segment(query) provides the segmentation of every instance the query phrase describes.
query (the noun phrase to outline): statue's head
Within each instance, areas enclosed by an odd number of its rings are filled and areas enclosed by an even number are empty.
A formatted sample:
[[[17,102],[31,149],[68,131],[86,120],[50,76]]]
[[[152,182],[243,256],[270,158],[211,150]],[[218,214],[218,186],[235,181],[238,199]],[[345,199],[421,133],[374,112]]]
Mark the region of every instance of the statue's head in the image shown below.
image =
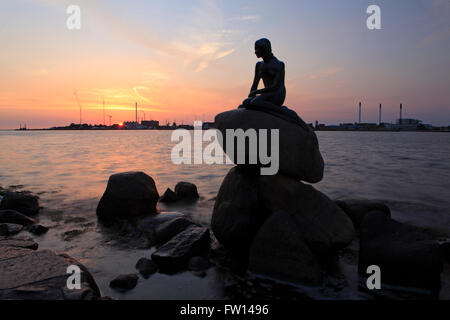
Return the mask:
[[[270,41],[268,39],[264,38],[260,39],[255,42],[255,55],[259,58],[263,57],[267,55],[272,54],[272,50]]]

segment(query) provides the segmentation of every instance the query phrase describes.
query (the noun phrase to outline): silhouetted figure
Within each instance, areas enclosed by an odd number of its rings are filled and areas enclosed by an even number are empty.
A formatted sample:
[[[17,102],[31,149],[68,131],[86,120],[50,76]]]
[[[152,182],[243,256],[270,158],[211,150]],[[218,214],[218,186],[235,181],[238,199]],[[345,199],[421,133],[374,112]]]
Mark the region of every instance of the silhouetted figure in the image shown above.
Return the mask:
[[[264,60],[257,62],[255,69],[255,74],[252,86],[248,97],[239,108],[244,108],[257,110],[267,112],[273,115],[295,123],[300,125],[306,129],[306,124],[298,116],[294,111],[289,109],[283,105],[286,95],[285,80],[285,66],[283,62],[279,60],[273,55],[270,41],[265,38],[255,41],[255,55]],[[258,89],[258,85],[261,79],[263,79],[264,89]]]

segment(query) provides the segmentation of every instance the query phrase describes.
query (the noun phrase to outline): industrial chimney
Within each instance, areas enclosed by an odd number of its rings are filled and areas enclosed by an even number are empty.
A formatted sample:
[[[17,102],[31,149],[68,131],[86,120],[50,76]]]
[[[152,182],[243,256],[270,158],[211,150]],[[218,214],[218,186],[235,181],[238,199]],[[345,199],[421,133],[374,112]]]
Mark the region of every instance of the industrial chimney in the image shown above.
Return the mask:
[[[399,124],[402,124],[402,104],[400,104],[400,113],[399,120]]]
[[[361,121],[361,102],[359,102],[359,122],[358,122],[360,125]]]
[[[380,104],[379,107],[379,125],[381,125],[382,121],[382,104]]]

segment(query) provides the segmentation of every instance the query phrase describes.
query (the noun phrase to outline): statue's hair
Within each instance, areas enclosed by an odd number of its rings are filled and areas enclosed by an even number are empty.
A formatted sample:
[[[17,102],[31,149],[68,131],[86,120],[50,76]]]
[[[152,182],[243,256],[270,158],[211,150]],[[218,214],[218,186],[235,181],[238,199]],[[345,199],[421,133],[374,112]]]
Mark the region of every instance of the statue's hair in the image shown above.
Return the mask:
[[[266,38],[261,38],[255,42],[255,45],[261,47],[265,49],[270,53],[272,53],[272,50],[270,41]]]

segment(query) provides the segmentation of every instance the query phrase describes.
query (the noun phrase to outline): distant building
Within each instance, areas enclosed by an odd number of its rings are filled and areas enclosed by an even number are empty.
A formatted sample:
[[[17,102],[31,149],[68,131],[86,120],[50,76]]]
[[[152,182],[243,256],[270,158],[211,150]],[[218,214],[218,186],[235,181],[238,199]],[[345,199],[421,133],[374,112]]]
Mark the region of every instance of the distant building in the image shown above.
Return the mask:
[[[158,128],[159,126],[159,121],[153,120],[143,120],[142,122],[141,120],[141,125],[142,125],[148,128]]]
[[[397,119],[395,124],[388,126],[393,130],[403,130],[407,131],[424,130],[430,130],[432,129],[432,125],[428,124],[423,124],[421,120],[415,119],[411,119],[399,118],[401,119]]]

